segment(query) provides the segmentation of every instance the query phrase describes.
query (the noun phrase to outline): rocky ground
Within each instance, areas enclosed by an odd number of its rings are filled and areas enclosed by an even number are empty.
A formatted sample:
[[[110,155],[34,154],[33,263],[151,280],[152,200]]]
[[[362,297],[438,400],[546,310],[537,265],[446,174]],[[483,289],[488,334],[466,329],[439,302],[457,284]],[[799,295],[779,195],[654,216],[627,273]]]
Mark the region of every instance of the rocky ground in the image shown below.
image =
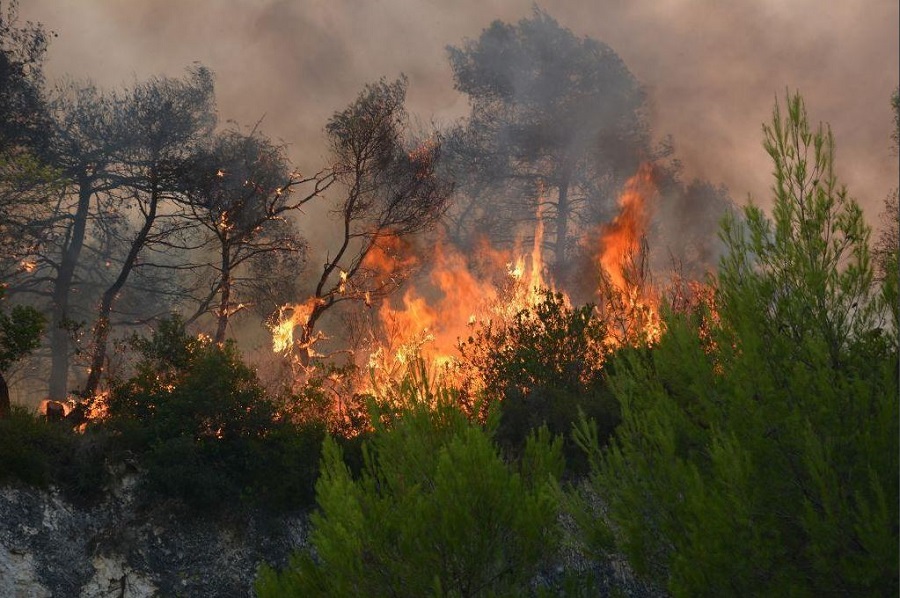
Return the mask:
[[[244,596],[252,594],[252,586],[259,565],[264,562],[285,564],[289,553],[305,543],[304,518],[300,515],[276,517],[260,513],[244,515],[227,520],[184,515],[170,505],[157,505],[137,510],[133,496],[134,478],[124,478],[101,504],[78,507],[66,502],[57,493],[15,486],[0,488],[0,597],[78,597],[82,598],[172,596]]]
[[[306,544],[306,519],[303,513],[279,516],[260,512],[214,518],[186,512],[172,504],[139,505],[135,499],[136,477],[123,476],[100,503],[76,506],[54,492],[19,486],[0,487],[0,597],[31,598],[62,597],[97,598],[189,597],[250,596],[259,565],[265,562],[283,567],[291,553]],[[534,592],[540,596],[660,596],[664,594],[635,579],[624,560],[591,561],[569,546],[560,556],[560,563],[534,578]]]

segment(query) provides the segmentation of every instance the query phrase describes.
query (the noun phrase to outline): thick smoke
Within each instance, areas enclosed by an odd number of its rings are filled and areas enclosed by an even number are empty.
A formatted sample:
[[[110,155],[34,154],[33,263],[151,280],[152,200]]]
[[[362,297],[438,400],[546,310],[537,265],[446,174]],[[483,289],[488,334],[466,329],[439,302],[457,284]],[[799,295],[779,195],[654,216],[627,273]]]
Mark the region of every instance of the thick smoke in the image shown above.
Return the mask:
[[[886,193],[898,183],[896,161],[889,151],[891,116],[889,96],[898,83],[898,2],[883,0],[823,3],[815,0],[736,2],[669,0],[559,0],[545,7],[563,26],[611,45],[647,89],[653,112],[654,135],[672,134],[686,174],[725,184],[739,201],[750,194],[760,203],[767,204],[771,168],[761,146],[761,123],[769,118],[774,99],[795,88],[805,94],[813,121],[830,121],[838,141],[838,171],[874,223]],[[190,62],[200,61],[215,71],[221,118],[250,124],[265,116],[263,130],[287,142],[301,167],[314,168],[324,157],[321,128],[329,116],[352,100],[365,82],[404,72],[410,77],[410,109],[424,119],[448,121],[466,113],[465,100],[453,89],[444,46],[477,36],[494,18],[512,22],[531,14],[532,0],[474,0],[409,2],[405,0],[312,0],[301,2],[270,0],[116,2],[112,0],[30,0],[21,7],[22,18],[39,21],[60,34],[51,45],[48,67],[50,77],[67,74],[113,87],[155,74],[179,75]]]
[[[870,221],[877,225],[885,196],[898,185],[896,158],[890,151],[893,117],[888,99],[898,84],[900,58],[897,24],[900,8],[895,0],[833,2],[764,0],[725,3],[712,0],[556,0],[543,8],[564,27],[607,44],[619,55],[647,92],[651,132],[657,142],[671,134],[677,160],[683,164],[682,182],[703,179],[685,192],[662,189],[657,216],[668,224],[668,231],[652,230],[650,242],[664,257],[677,254],[697,263],[712,263],[716,253],[707,242],[714,234],[717,214],[708,207],[724,195],[722,184],[738,202],[749,196],[768,206],[772,167],[761,145],[761,124],[769,120],[774,100],[795,89],[804,93],[813,121],[830,121],[837,139],[839,175],[863,205]],[[264,133],[287,144],[299,171],[311,175],[328,160],[323,127],[331,115],[349,105],[366,83],[405,73],[409,79],[408,109],[422,121],[448,125],[469,114],[467,98],[455,90],[446,48],[476,38],[496,19],[514,24],[533,15],[532,0],[424,0],[416,3],[405,0],[156,0],[144,3],[109,0],[25,0],[20,7],[20,18],[39,22],[58,34],[51,43],[45,72],[50,83],[60,78],[91,79],[103,88],[120,89],[155,76],[180,77],[195,62],[214,70],[220,123],[232,120],[243,126],[258,124]],[[317,273],[332,246],[325,205],[319,204],[306,210],[303,232],[311,246],[307,273]]]

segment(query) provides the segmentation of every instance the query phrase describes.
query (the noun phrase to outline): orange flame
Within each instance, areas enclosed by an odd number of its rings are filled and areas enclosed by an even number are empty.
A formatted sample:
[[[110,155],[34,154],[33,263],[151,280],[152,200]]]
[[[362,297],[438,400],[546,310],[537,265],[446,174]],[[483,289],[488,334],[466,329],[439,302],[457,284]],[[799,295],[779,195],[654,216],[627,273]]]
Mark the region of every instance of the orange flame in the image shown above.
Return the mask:
[[[647,164],[643,164],[635,175],[626,182],[625,187],[618,199],[620,213],[612,222],[602,228],[599,262],[603,270],[610,278],[612,283],[618,290],[623,291],[628,287],[624,270],[625,266],[638,252],[641,240],[646,231],[649,220],[649,215],[646,204],[647,199],[655,193],[651,167]]]
[[[435,247],[433,264],[427,283],[427,288],[411,287],[404,294],[398,306],[388,300],[384,302],[378,312],[379,323],[386,337],[382,340],[386,346],[381,352],[372,352],[376,359],[370,361],[369,366],[390,370],[386,362],[395,359],[403,366],[413,354],[418,353],[438,363],[447,363],[452,361],[458,338],[466,333],[467,327],[477,319],[478,312],[487,304],[497,300],[497,290],[495,286],[480,279],[471,271],[465,257],[451,247],[440,244]],[[386,350],[394,356],[385,355]]]
[[[382,236],[368,253],[355,277],[340,271],[339,294],[353,296],[373,310],[365,313],[370,326],[366,335],[367,346],[353,355],[356,363],[372,374],[356,387],[361,393],[376,390],[370,385],[389,384],[404,374],[414,358],[420,357],[449,373],[459,357],[457,346],[480,322],[502,324],[544,300],[543,290],[557,291],[545,275],[544,247],[543,197],[539,198],[534,237],[529,250],[500,251],[484,239],[467,255],[440,240],[431,252],[427,275],[407,282],[407,274],[421,264],[408,242],[395,236]],[[618,337],[613,331],[606,345],[612,347],[628,342],[655,342],[663,332],[655,291],[634,267],[634,260],[639,256],[650,219],[649,203],[656,194],[651,165],[643,165],[626,184],[618,199],[619,215],[600,229],[596,265],[605,284],[597,291],[602,300],[598,313],[626,331]],[[310,299],[304,303],[284,307],[273,330],[273,347],[276,352],[288,352],[295,344],[292,331],[305,325],[318,300]],[[404,294],[379,300],[386,292],[405,284]]]
[[[279,314],[276,324],[271,328],[273,339],[273,350],[277,353],[285,353],[292,349],[295,345],[294,332],[296,328],[306,326],[316,306],[323,302],[320,298],[313,297],[302,303],[283,306],[279,309]]]
[[[510,321],[520,311],[533,306],[543,299],[540,291],[550,286],[544,278],[543,245],[544,227],[539,206],[536,228],[529,261],[524,253],[497,250],[483,239],[471,256],[466,256],[449,245],[440,242],[435,246],[431,268],[427,281],[410,287],[399,302],[385,301],[378,312],[378,325],[385,337],[374,341],[367,366],[375,373],[375,382],[388,380],[401,373],[414,357],[420,356],[441,369],[444,376],[450,376],[450,371],[457,362],[457,346],[480,321]]]
[[[405,274],[417,266],[419,260],[409,242],[395,235],[389,234],[378,238],[364,258],[362,265],[365,269],[373,273],[380,284],[400,282]]]
[[[602,275],[609,280],[609,288],[599,290],[606,295],[607,310],[615,314],[613,325],[619,330],[614,330],[607,341],[612,347],[625,342],[656,342],[663,332],[662,323],[658,310],[658,296],[647,278],[648,274],[644,266],[643,243],[650,218],[648,203],[656,194],[652,165],[644,163],[627,182],[618,199],[620,211],[613,221],[601,228],[598,260]]]

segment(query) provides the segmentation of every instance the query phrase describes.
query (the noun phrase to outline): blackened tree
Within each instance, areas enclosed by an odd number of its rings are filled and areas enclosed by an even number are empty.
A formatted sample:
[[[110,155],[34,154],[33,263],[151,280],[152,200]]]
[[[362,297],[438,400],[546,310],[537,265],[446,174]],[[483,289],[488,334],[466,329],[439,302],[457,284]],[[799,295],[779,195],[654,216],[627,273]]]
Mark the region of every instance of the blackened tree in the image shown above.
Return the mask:
[[[425,230],[434,225],[444,212],[452,189],[451,183],[437,173],[437,164],[441,151],[441,143],[437,135],[418,141],[411,138],[405,105],[407,79],[402,77],[394,82],[381,81],[366,86],[352,104],[332,117],[326,127],[332,155],[332,172],[341,189],[341,198],[333,212],[339,221],[341,231],[336,251],[328,257],[309,301],[294,322],[300,329],[297,347],[303,360],[308,360],[310,346],[317,338],[316,327],[321,316],[335,305],[347,300],[373,302],[397,287],[397,277],[384,277],[366,263],[366,258],[374,248]]]
[[[207,292],[198,299],[198,304],[187,324],[210,312],[215,318],[214,342],[224,343],[229,319],[257,300],[275,299],[267,290],[274,286],[273,276],[297,279],[305,257],[306,243],[299,236],[291,217],[305,204],[321,195],[334,181],[333,173],[324,171],[307,178],[291,170],[283,149],[254,129],[249,135],[233,130],[219,134],[208,151],[187,175],[195,178],[188,205],[192,219],[203,231],[207,246],[217,258],[205,266],[213,271]],[[278,263],[295,268],[294,273],[271,267]],[[266,311],[271,314],[277,306],[270,303]],[[264,261],[267,267],[259,267]]]
[[[126,254],[119,263],[118,272],[101,295],[97,316],[93,328],[89,375],[84,388],[84,396],[91,396],[96,392],[103,371],[110,328],[110,316],[115,301],[138,262],[139,257],[154,245],[166,246],[167,241],[183,225],[183,216],[178,213],[176,200],[186,193],[183,171],[211,134],[215,123],[213,78],[211,72],[201,66],[190,70],[185,79],[155,78],[137,86],[123,99],[118,119],[123,143],[106,159],[115,160],[122,208],[132,214],[135,228],[126,244]]]
[[[48,102],[51,127],[46,151],[47,161],[58,173],[66,186],[39,227],[33,244],[37,255],[35,276],[26,281],[26,289],[39,295],[49,295],[50,313],[49,341],[51,352],[51,363],[48,394],[52,400],[64,400],[67,396],[71,351],[71,333],[75,320],[71,296],[79,282],[79,270],[83,267],[82,253],[88,243],[91,228],[110,221],[99,214],[114,215],[108,203],[103,205],[104,195],[120,185],[112,156],[122,142],[120,120],[121,98],[114,94],[100,91],[94,85],[65,82],[53,91]]]
[[[572,227],[590,216],[590,204],[612,199],[624,179],[634,173],[640,161],[653,158],[644,113],[644,93],[621,59],[609,46],[589,38],[579,38],[537,8],[532,17],[513,25],[496,20],[480,37],[448,50],[456,88],[470,97],[471,113],[468,122],[455,132],[454,162],[469,182],[470,195],[463,198],[461,212],[476,223],[486,219],[494,237],[514,236],[516,222],[533,222],[540,201],[542,217],[552,222],[551,239],[557,267],[562,266],[573,243]]]

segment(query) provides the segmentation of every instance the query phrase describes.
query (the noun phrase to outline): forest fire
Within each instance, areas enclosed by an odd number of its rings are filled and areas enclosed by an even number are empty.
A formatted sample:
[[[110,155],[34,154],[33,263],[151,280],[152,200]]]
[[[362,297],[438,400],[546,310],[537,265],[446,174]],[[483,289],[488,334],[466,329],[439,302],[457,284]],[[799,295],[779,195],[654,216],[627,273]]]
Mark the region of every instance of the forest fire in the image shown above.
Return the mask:
[[[695,594],[900,595],[900,312],[900,216],[894,155],[900,151],[897,22],[900,6],[861,11],[859,0],[822,11],[817,3],[721,3],[714,12],[642,2],[559,1],[558,16],[520,1],[460,3],[430,19],[401,0],[296,2],[171,2],[164,12],[116,0],[0,2],[0,570],[0,596],[124,594],[297,596]],[[808,107],[793,85],[812,82],[825,104]],[[837,165],[834,144],[851,130],[850,162]],[[832,39],[842,60],[810,52]],[[129,60],[96,61],[112,49]],[[786,92],[771,105],[772,81]],[[840,113],[833,130],[821,117]]]
[[[612,284],[620,291],[625,291],[628,284],[626,277],[626,269],[628,264],[639,251],[642,237],[646,230],[649,219],[647,200],[655,191],[652,176],[652,168],[645,163],[634,176],[627,181],[618,201],[620,212],[612,222],[602,227],[600,252],[598,258],[602,271],[608,275]]]
[[[603,283],[598,291],[600,305],[605,307],[614,329],[608,340],[612,346],[629,342],[643,341],[651,344],[659,339],[663,331],[658,311],[658,298],[650,281],[646,261],[646,251],[643,245],[650,218],[649,202],[656,192],[651,165],[645,163],[626,183],[618,198],[619,214],[608,224],[601,227],[599,249],[597,256]]]
[[[407,285],[400,297],[385,296],[376,310],[366,313],[366,334],[354,354],[355,363],[370,372],[360,391],[371,391],[370,384],[388,383],[403,375],[409,363],[419,356],[448,376],[459,358],[458,345],[480,323],[510,323],[519,312],[533,308],[545,298],[544,291],[558,291],[546,275],[544,256],[544,222],[539,210],[530,251],[523,250],[521,241],[513,251],[499,250],[484,238],[468,256],[442,240],[434,246],[427,275],[403,283],[403,279],[420,264],[413,248],[390,236],[374,247],[364,260],[370,282],[379,290]],[[626,184],[618,199],[619,215],[600,230],[596,264],[598,311],[609,322],[610,348],[626,342],[655,342],[662,332],[655,295],[642,268],[642,240],[651,217],[648,205],[655,193],[651,167],[644,165]],[[315,336],[307,346],[298,347],[292,331],[305,325],[311,312],[322,299],[312,298],[308,302],[284,307],[272,332],[275,352],[309,351],[322,336]],[[343,297],[359,299],[362,293],[366,307],[373,307],[369,291],[360,291],[342,270],[337,289]],[[570,299],[563,293],[563,300],[569,305]]]

